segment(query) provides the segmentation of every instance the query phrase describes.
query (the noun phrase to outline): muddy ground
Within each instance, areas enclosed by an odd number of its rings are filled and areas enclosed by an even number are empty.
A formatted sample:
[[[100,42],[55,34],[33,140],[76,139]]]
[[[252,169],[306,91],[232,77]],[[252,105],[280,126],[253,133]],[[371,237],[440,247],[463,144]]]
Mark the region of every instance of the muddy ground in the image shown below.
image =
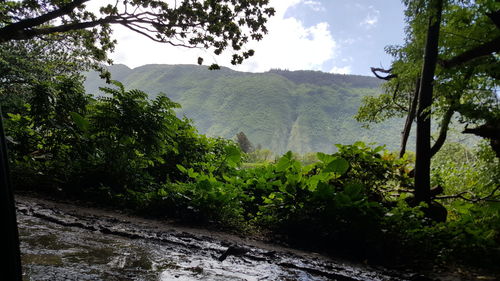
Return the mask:
[[[319,254],[297,250],[217,231],[175,225],[166,221],[149,219],[128,215],[122,212],[83,206],[26,196],[16,195],[24,280],[338,280],[342,281],[365,280],[498,280],[493,276],[456,269],[452,272],[427,272],[425,278],[420,274],[407,270],[391,270],[329,258]],[[230,248],[235,252],[222,261],[218,258]]]

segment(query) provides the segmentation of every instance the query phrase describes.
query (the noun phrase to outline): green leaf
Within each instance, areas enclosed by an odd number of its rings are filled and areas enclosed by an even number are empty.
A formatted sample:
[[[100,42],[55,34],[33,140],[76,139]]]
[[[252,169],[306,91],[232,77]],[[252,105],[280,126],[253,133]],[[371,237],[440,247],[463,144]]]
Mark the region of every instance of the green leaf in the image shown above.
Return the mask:
[[[336,197],[335,196],[335,200],[337,204],[337,205],[342,206],[346,206],[351,204],[352,203],[350,197],[344,193],[338,193]]]
[[[236,167],[241,161],[241,152],[237,147],[233,146],[227,146],[225,149],[228,165],[232,167]]]
[[[311,177],[310,177],[307,182],[308,190],[312,192],[314,192],[315,191],[320,180],[321,179],[319,175],[315,175]]]
[[[327,164],[324,170],[324,172],[332,172],[338,175],[342,175],[345,173],[346,173],[350,166],[348,161],[342,158],[336,158],[336,159],[332,161]]]
[[[158,195],[162,197],[166,197],[168,194],[163,188],[159,188],[161,189],[158,189]]]
[[[317,188],[315,192],[315,196],[321,199],[323,199],[332,198],[330,197],[334,194],[333,191],[332,186],[331,186],[328,184],[323,182],[319,182],[317,186]]]
[[[320,152],[317,153],[317,157],[321,162],[326,163],[328,163],[334,160],[336,157],[331,155]]]
[[[183,173],[187,173],[187,169],[181,165],[179,164],[176,165],[179,170]]]
[[[287,158],[286,156],[282,156],[276,165],[276,170],[277,172],[281,172],[286,170],[290,167],[291,163],[290,158]]]
[[[19,114],[7,113],[7,114],[10,118],[13,121],[17,121],[21,120],[21,115]]]
[[[361,199],[362,192],[364,189],[364,185],[360,183],[356,182],[352,182],[347,184],[344,186],[344,193],[349,196],[352,200],[357,200]]]
[[[77,126],[79,129],[85,132],[89,130],[90,124],[88,120],[76,112],[71,112],[69,113],[73,121]]]

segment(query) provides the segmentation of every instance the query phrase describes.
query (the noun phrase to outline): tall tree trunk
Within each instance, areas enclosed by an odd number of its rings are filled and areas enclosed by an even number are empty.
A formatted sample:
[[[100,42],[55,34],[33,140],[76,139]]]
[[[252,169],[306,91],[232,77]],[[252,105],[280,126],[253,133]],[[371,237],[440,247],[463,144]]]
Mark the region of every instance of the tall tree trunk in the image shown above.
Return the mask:
[[[422,69],[419,95],[418,100],[416,146],[415,181],[415,197],[418,202],[425,202],[430,203],[430,171],[431,149],[430,145],[431,137],[431,111],[434,77],[438,53],[438,47],[439,33],[443,3],[443,0],[431,0],[428,8],[429,14],[429,19],[426,43],[424,54],[424,60]]]
[[[2,280],[22,281],[22,274],[20,257],[19,242],[17,224],[14,199],[10,181],[7,155],[6,140],[4,133],[1,108],[0,109],[0,179],[1,183],[0,190],[0,223],[4,235],[0,242],[0,252],[2,256],[2,260],[0,270],[2,276]]]

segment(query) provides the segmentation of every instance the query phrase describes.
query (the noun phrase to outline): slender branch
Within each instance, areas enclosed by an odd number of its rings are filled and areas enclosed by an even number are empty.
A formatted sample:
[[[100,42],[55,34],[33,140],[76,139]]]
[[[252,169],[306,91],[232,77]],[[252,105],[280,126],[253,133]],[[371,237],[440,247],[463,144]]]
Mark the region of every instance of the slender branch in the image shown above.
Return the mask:
[[[199,48],[199,46],[195,46],[183,44],[175,43],[171,41],[162,39],[159,39],[152,36],[146,32],[142,30],[141,31],[142,27],[129,23],[120,23],[124,26],[135,32],[136,32],[156,42],[162,43],[166,43],[172,45],[172,46],[189,48],[193,49],[195,48]]]
[[[377,78],[384,80],[389,80],[397,77],[397,74],[390,74],[384,77],[379,74],[378,73],[378,72],[385,73],[391,73],[392,69],[393,68],[386,70],[386,69],[370,67],[371,71]]]
[[[433,157],[441,148],[446,140],[448,128],[451,121],[451,119],[455,111],[454,106],[450,106],[445,113],[441,122],[439,135],[436,141],[432,147],[431,150],[431,157]]]
[[[485,43],[485,41],[479,39],[466,36],[465,36],[461,34],[456,33],[448,31],[442,31],[443,34],[447,34],[462,38],[463,39],[475,41],[479,43]]]
[[[487,195],[483,197],[468,198],[462,195],[466,194],[470,194],[471,196],[475,196],[472,192],[468,191],[461,192],[457,194],[453,195],[443,196],[437,196],[433,198],[436,199],[455,199],[459,198],[464,200],[467,201],[475,203],[482,201],[493,202],[500,202],[500,199],[492,198],[499,189],[500,191],[500,185],[499,185],[494,189]]]
[[[418,102],[418,93],[420,89],[420,79],[419,77],[416,81],[415,89],[414,93],[413,98],[411,101],[409,111],[406,119],[404,128],[401,134],[402,134],[401,145],[399,157],[401,158],[404,156],[406,149],[407,142],[410,134],[412,125],[414,121],[416,115],[416,111]]]

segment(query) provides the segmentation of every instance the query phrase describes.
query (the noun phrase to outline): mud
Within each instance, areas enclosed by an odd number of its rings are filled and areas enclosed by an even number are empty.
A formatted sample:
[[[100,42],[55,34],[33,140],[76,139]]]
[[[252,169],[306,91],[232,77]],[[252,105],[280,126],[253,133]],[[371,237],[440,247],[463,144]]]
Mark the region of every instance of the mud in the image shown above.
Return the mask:
[[[174,226],[166,222],[145,219],[112,212],[37,199],[17,196],[17,208],[24,276],[24,280],[338,280],[342,281],[361,280],[412,280],[412,274],[397,272],[336,260],[317,254],[299,251],[226,234],[220,232]],[[247,252],[240,256],[231,255],[222,262],[217,259],[232,245],[246,248]]]

